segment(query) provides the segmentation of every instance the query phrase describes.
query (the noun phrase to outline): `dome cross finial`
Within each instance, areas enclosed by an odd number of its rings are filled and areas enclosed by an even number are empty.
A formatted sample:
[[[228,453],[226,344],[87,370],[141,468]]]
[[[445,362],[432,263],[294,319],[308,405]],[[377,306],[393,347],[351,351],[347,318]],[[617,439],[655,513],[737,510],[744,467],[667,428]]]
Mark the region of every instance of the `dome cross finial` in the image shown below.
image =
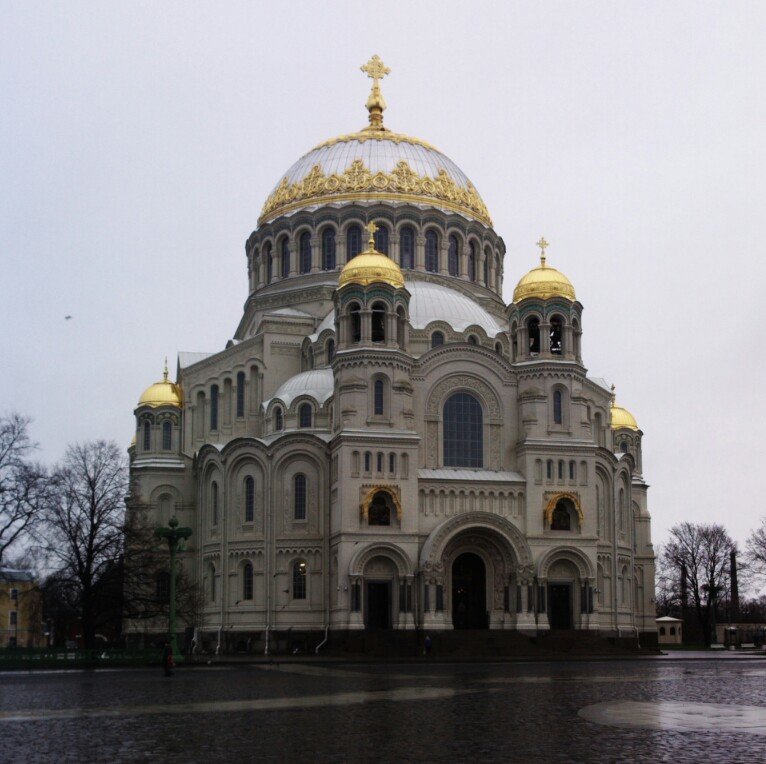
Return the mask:
[[[367,101],[366,106],[369,112],[369,120],[370,124],[367,129],[374,130],[384,130],[383,123],[383,112],[387,106],[380,90],[379,81],[388,74],[390,73],[390,69],[385,65],[376,53],[366,64],[361,67],[361,71],[367,74],[373,81],[372,89]]]
[[[545,268],[546,259],[545,250],[549,245],[549,244],[544,237],[541,237],[539,241],[535,244],[540,248],[541,252],[540,258],[541,260],[541,266]]]
[[[368,248],[372,251],[375,247],[375,243],[374,236],[379,228],[374,221],[370,221],[365,227],[369,234],[368,244]]]
[[[163,381],[167,382],[169,373],[168,369],[167,360],[167,355],[164,360],[163,377]]]

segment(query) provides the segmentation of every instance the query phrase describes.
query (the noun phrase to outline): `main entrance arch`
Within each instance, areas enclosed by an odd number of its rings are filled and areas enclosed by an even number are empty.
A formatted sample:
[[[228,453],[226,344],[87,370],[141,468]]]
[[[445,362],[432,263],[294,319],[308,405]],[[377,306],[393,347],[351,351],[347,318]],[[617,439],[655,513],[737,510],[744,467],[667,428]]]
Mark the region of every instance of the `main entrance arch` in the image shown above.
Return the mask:
[[[488,619],[486,589],[486,568],[483,560],[479,555],[471,552],[464,552],[456,557],[452,565],[452,620],[454,629],[488,629]]]

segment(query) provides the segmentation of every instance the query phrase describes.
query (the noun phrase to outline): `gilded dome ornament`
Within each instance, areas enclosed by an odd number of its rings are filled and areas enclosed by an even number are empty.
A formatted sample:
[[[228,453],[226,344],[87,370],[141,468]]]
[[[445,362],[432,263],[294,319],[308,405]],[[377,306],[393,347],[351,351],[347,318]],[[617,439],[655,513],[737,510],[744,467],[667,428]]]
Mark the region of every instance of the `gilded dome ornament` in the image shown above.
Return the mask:
[[[147,406],[154,408],[162,406],[172,406],[180,408],[183,406],[183,395],[182,393],[181,386],[169,381],[168,376],[167,358],[166,357],[163,372],[163,380],[154,383],[143,392],[138,403],[138,407]]]
[[[517,303],[530,298],[534,298],[546,300],[555,297],[561,297],[571,301],[576,299],[574,287],[567,277],[558,270],[547,265],[545,251],[549,244],[543,236],[536,244],[541,249],[540,260],[540,265],[527,273],[518,283],[514,291],[513,302]]]
[[[636,420],[628,410],[616,404],[616,399],[615,384],[610,387],[612,392],[611,409],[611,426],[613,430],[624,429],[629,429],[635,431],[640,431]]]
[[[374,243],[374,234],[378,228],[374,222],[370,222],[365,228],[368,232],[369,236],[367,249],[349,261],[340,272],[338,289],[350,284],[365,286],[375,283],[384,283],[398,289],[404,287],[404,278],[399,265],[386,255],[375,250]]]
[[[390,68],[387,68],[376,53],[366,64],[360,67],[361,71],[367,74],[373,81],[371,92],[366,103],[366,106],[369,112],[369,126],[366,130],[386,130],[383,126],[383,112],[386,107],[386,103],[381,93],[379,84],[381,79],[390,73]]]

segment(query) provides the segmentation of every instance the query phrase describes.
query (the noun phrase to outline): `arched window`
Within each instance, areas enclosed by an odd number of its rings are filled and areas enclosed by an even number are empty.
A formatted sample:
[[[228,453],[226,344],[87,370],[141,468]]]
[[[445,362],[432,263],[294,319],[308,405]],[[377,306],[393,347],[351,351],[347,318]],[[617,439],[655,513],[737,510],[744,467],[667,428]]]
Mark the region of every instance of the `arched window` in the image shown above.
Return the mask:
[[[301,560],[293,563],[292,570],[292,598],[298,600],[305,600],[307,593],[306,578],[307,580],[307,566],[306,562]]]
[[[539,354],[540,350],[540,340],[539,319],[536,317],[531,317],[527,324],[527,328],[529,340],[529,352],[532,354]]]
[[[379,491],[373,497],[368,508],[368,524],[372,526],[391,526],[391,510],[389,504],[390,498],[384,491]]]
[[[459,272],[459,245],[457,237],[454,234],[449,236],[448,253],[448,267],[449,275],[454,276],[458,276]]]
[[[620,488],[618,495],[618,507],[619,527],[620,531],[624,531],[626,526],[625,517],[625,492],[623,488]]]
[[[468,344],[474,346],[478,345],[478,341],[475,335],[469,335],[467,339]]]
[[[310,273],[312,264],[311,239],[309,232],[304,232],[299,239],[299,256],[300,274]]]
[[[659,630],[659,634],[662,636],[665,636],[666,632],[665,627],[663,626],[661,626]]]
[[[287,236],[286,236],[281,239],[280,249],[281,253],[281,274],[282,278],[287,278],[290,273],[290,253],[289,240]]]
[[[432,230],[428,230],[425,236],[425,266],[427,271],[434,272],[438,272],[439,268],[439,243],[437,233]]]
[[[563,351],[563,323],[561,317],[555,316],[551,319],[550,328],[550,351],[552,354],[561,355]]]
[[[151,446],[151,426],[149,421],[145,420],[143,424],[143,451],[149,451]]]
[[[378,473],[382,473],[384,464],[383,453],[379,451],[376,456],[376,469]]]
[[[410,226],[404,226],[400,232],[400,264],[402,268],[414,269],[415,265],[414,261],[415,253],[415,230]]]
[[[253,522],[254,518],[255,485],[254,479],[250,476],[246,476],[244,483],[244,497],[245,501],[244,522]]]
[[[267,284],[271,283],[273,276],[273,263],[271,251],[271,244],[267,243],[264,249],[264,258],[266,266],[266,282]]]
[[[553,394],[553,416],[554,424],[563,424],[562,394],[560,390],[555,390]]]
[[[364,471],[368,473],[371,472],[372,456],[371,452],[367,451],[364,455]]]
[[[627,454],[629,450],[628,442],[626,441],[622,441],[620,445],[620,450],[622,453]]]
[[[670,629],[670,634],[671,636],[675,636],[676,632],[676,628],[673,626],[671,626]]]
[[[450,396],[444,405],[443,428],[443,441],[444,465],[450,467],[468,467],[479,468],[483,467],[483,412],[479,402],[471,393],[459,392]]]
[[[573,482],[576,478],[576,463],[574,460],[570,460],[569,465],[569,479]]]
[[[553,480],[553,464],[554,464],[552,459],[548,459],[546,463],[546,476],[547,480]]]
[[[395,474],[396,470],[396,454],[392,452],[389,455],[389,473]]]
[[[219,501],[218,490],[218,485],[216,481],[213,481],[211,485],[211,524],[215,527],[218,523],[218,505]]]
[[[444,334],[440,331],[434,331],[431,336],[431,347],[434,348],[443,345],[445,340]]]
[[[300,404],[298,415],[300,428],[310,428],[312,425],[312,409],[311,404],[307,403]]]
[[[347,262],[359,254],[362,250],[362,230],[360,226],[356,224],[354,224],[348,227],[346,235],[347,239]]]
[[[571,530],[571,520],[570,511],[568,506],[566,500],[559,500],[553,510],[551,522],[551,530],[567,531]]]
[[[218,385],[212,385],[210,393],[210,430],[218,430],[218,414],[219,392]]]
[[[371,319],[371,337],[373,342],[385,342],[386,338],[385,326],[386,320],[386,309],[383,303],[377,302],[372,306]]]
[[[237,373],[236,380],[236,418],[243,418],[245,413],[245,373],[241,371]]]
[[[171,450],[172,444],[172,426],[171,422],[167,420],[163,422],[162,429],[162,450]]]
[[[361,342],[361,308],[359,304],[355,302],[349,306],[351,342],[356,343]]]
[[[375,249],[380,253],[388,255],[389,249],[389,233],[386,226],[380,225],[377,229],[374,235]]]
[[[242,582],[242,600],[253,600],[253,565],[248,561],[243,567]]]
[[[496,341],[495,346],[495,350],[496,354],[502,356],[503,354],[503,350],[502,343]]]
[[[274,411],[274,427],[275,431],[282,431],[284,424],[283,417],[283,413],[281,408],[277,407]]]
[[[564,464],[565,464],[563,460],[559,460],[558,463],[558,479],[563,481],[564,477]]]
[[[322,266],[323,270],[334,270],[336,266],[336,248],[335,233],[334,229],[328,227],[323,230],[322,237]]]
[[[381,378],[374,381],[374,415],[381,416],[384,414],[384,382]]]
[[[306,476],[302,473],[298,473],[294,479],[294,519],[298,521],[306,520],[307,510],[307,487]]]
[[[333,339],[329,339],[326,345],[326,355],[328,364],[332,362],[334,358],[335,354],[335,342]]]
[[[468,277],[470,281],[476,281],[476,254],[475,245],[471,243],[468,260]]]

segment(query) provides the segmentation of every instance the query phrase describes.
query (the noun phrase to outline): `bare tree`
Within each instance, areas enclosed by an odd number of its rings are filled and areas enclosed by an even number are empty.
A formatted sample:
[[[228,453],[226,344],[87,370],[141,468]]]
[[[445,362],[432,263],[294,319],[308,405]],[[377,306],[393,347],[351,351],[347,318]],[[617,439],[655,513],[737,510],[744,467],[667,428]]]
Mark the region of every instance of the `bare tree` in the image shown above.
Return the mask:
[[[678,581],[685,572],[689,596],[706,645],[710,644],[714,637],[716,607],[719,601],[727,595],[729,580],[729,555],[735,544],[722,526],[715,524],[696,524],[685,522],[671,528],[670,538],[662,553],[662,565],[677,571]]]
[[[677,617],[681,615],[682,608],[681,597],[681,583],[678,568],[666,559],[663,547],[659,547],[656,556],[657,561],[655,574],[656,578],[655,584],[656,610],[657,616],[670,616]]]
[[[115,591],[115,566],[121,563],[124,546],[123,526],[126,500],[130,488],[126,461],[115,443],[101,440],[68,446],[62,464],[55,469],[45,519],[45,548],[51,559],[57,563],[57,591],[80,616],[85,647],[93,647],[97,629],[104,616],[104,605],[113,601],[114,596],[106,593]]]
[[[758,576],[761,580],[766,578],[766,517],[762,518],[760,527],[753,531],[746,543],[746,558],[754,575]]]
[[[0,566],[13,546],[30,537],[38,522],[44,502],[48,481],[45,469],[28,458],[36,447],[29,437],[28,430],[30,419],[16,413],[0,415]]]

